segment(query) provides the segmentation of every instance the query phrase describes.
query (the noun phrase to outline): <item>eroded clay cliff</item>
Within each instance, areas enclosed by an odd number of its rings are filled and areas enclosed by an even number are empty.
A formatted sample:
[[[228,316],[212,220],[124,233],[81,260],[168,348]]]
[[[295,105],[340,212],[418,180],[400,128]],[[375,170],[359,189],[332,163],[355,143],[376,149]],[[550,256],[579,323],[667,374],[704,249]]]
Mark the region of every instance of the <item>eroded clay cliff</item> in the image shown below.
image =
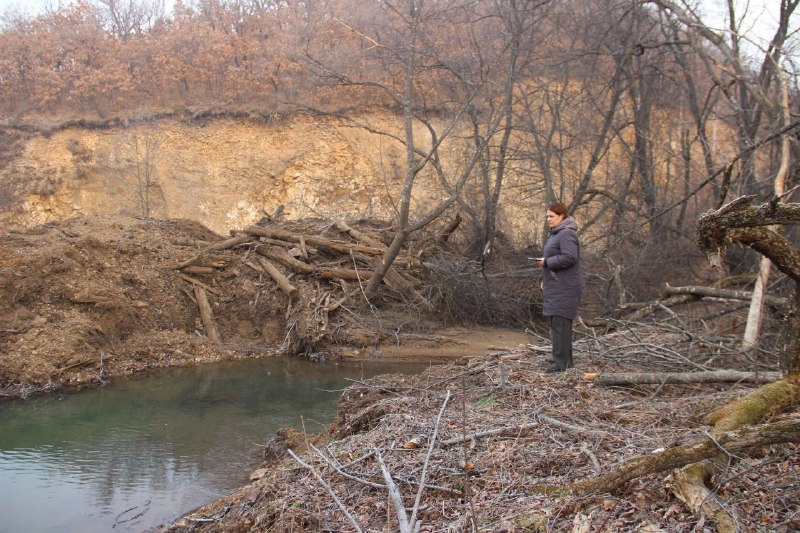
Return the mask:
[[[279,210],[288,220],[310,217],[361,217],[390,220],[403,185],[405,153],[402,145],[390,137],[335,118],[303,115],[279,116],[206,116],[202,118],[176,115],[134,123],[111,122],[99,125],[80,124],[47,132],[10,130],[0,131],[0,196],[0,223],[8,227],[26,227],[77,216],[116,214],[197,220],[219,234],[243,227]],[[500,221],[502,230],[515,241],[528,242],[530,201],[517,199],[520,195],[505,195],[501,200]],[[415,209],[425,209],[446,195],[436,176],[422,173],[414,184]],[[449,160],[442,163],[450,177],[462,169],[465,141],[454,139],[441,151]],[[400,133],[398,118],[388,113],[371,115],[363,122],[382,132]],[[476,188],[466,189],[465,202],[477,199]],[[425,132],[420,130],[418,139],[425,139]]]

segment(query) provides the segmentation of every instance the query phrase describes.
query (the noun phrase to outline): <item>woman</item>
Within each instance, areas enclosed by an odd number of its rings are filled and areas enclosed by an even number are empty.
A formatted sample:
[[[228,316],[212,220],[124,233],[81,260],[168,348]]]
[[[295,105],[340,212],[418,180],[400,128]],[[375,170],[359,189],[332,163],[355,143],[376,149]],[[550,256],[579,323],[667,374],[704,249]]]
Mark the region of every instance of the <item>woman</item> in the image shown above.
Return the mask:
[[[582,290],[582,278],[580,268],[580,245],[577,222],[567,212],[567,208],[561,203],[552,203],[545,214],[550,233],[545,244],[542,258],[537,259],[537,264],[543,268],[542,284],[544,305],[543,315],[550,318],[552,341],[552,364],[547,368],[546,373],[561,372],[572,366],[572,322],[577,316]]]

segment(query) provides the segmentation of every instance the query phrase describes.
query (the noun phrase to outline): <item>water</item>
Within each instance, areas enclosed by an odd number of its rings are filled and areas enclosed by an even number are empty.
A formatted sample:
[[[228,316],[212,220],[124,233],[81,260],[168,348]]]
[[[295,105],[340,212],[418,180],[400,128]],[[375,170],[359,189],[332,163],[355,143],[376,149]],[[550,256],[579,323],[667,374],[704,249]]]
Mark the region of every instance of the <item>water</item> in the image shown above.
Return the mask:
[[[336,402],[349,379],[389,372],[419,373],[425,365],[374,363],[347,365],[315,364],[295,359],[270,359],[166,370],[153,377],[126,380],[107,388],[0,404],[0,533],[66,532],[157,531],[158,527],[247,483],[248,475],[259,465],[262,448],[279,427],[301,427],[301,416],[308,432],[318,432],[333,418]]]

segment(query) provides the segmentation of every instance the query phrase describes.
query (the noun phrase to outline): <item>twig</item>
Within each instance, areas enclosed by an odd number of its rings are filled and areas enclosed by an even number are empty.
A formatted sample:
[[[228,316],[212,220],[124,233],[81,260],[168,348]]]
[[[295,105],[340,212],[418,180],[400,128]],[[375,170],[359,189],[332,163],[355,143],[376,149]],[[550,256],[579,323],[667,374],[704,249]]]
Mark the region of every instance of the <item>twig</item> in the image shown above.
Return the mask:
[[[508,426],[493,429],[475,433],[468,435],[456,438],[445,440],[441,442],[442,446],[446,447],[484,437],[490,436],[519,433],[525,430],[539,425],[539,422],[533,422],[520,425]]]
[[[325,488],[328,493],[333,499],[339,508],[345,515],[358,533],[363,533],[363,530],[358,523],[338,497],[330,486],[321,476],[313,466],[304,462],[295,454],[293,450],[287,449],[288,453],[304,468],[310,470],[319,483]]]
[[[575,433],[600,435],[605,433],[599,431],[588,429],[561,421],[542,414],[537,415],[537,417],[542,423],[568,431]]]
[[[602,468],[597,458],[593,452],[589,450],[587,445],[584,441],[581,445],[580,450],[586,455],[587,455],[595,468],[598,471]]]
[[[374,451],[375,456],[385,480],[391,502],[398,520],[400,533],[414,533],[409,524],[409,520],[407,516],[401,494],[397,486],[394,482],[390,473],[379,451],[376,447]]]
[[[314,452],[329,466],[339,474],[346,478],[363,484],[373,488],[383,489],[387,488],[385,484],[378,483],[363,479],[349,473],[344,470],[320,450],[312,444],[308,444]],[[371,452],[367,455],[370,456],[375,452]]]
[[[135,506],[125,510],[118,514],[115,519],[112,529],[116,527],[116,525],[131,521],[142,516],[149,511],[151,501],[147,500],[144,505],[145,509],[134,515],[128,518],[121,520],[120,519],[122,516],[129,512],[139,508],[139,506]]]
[[[426,482],[427,472],[432,454],[435,444],[442,417],[451,395],[450,390],[447,390],[445,398],[443,402],[436,420],[432,435],[429,440],[429,445],[427,453],[420,478],[420,485],[416,497],[411,517],[410,524],[413,527],[415,523]]]
[[[210,517],[196,518],[187,516],[183,518],[189,521],[203,523],[208,522],[212,522],[222,520],[230,510],[231,506],[226,506],[223,510],[218,516]]]

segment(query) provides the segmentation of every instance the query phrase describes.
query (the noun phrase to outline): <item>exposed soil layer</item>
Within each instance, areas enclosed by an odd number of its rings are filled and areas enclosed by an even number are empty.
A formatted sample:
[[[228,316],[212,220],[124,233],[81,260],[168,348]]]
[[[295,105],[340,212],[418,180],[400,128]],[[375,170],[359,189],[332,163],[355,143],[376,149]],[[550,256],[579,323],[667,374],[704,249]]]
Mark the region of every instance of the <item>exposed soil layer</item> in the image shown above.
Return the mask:
[[[292,303],[265,272],[258,271],[252,248],[261,241],[256,237],[236,248],[217,251],[194,263],[201,273],[189,273],[175,268],[211,245],[225,239],[199,224],[188,220],[155,221],[119,216],[77,218],[7,233],[0,239],[0,395],[18,397],[54,389],[101,384],[111,377],[166,366],[193,364],[226,359],[288,354],[319,358],[431,358],[484,354],[490,346],[513,347],[525,342],[525,334],[514,331],[464,328],[448,329],[434,318],[416,313],[389,289],[378,310],[358,298],[355,282],[349,285],[354,296],[336,312],[326,312],[336,290],[339,298],[347,285],[344,281],[297,276],[292,279],[301,295]],[[223,342],[209,342],[201,319],[195,289],[203,286]],[[332,229],[328,221],[294,223],[290,229],[321,236]],[[317,262],[335,262],[336,257],[320,252],[315,256]],[[279,265],[290,278],[293,273]]]

